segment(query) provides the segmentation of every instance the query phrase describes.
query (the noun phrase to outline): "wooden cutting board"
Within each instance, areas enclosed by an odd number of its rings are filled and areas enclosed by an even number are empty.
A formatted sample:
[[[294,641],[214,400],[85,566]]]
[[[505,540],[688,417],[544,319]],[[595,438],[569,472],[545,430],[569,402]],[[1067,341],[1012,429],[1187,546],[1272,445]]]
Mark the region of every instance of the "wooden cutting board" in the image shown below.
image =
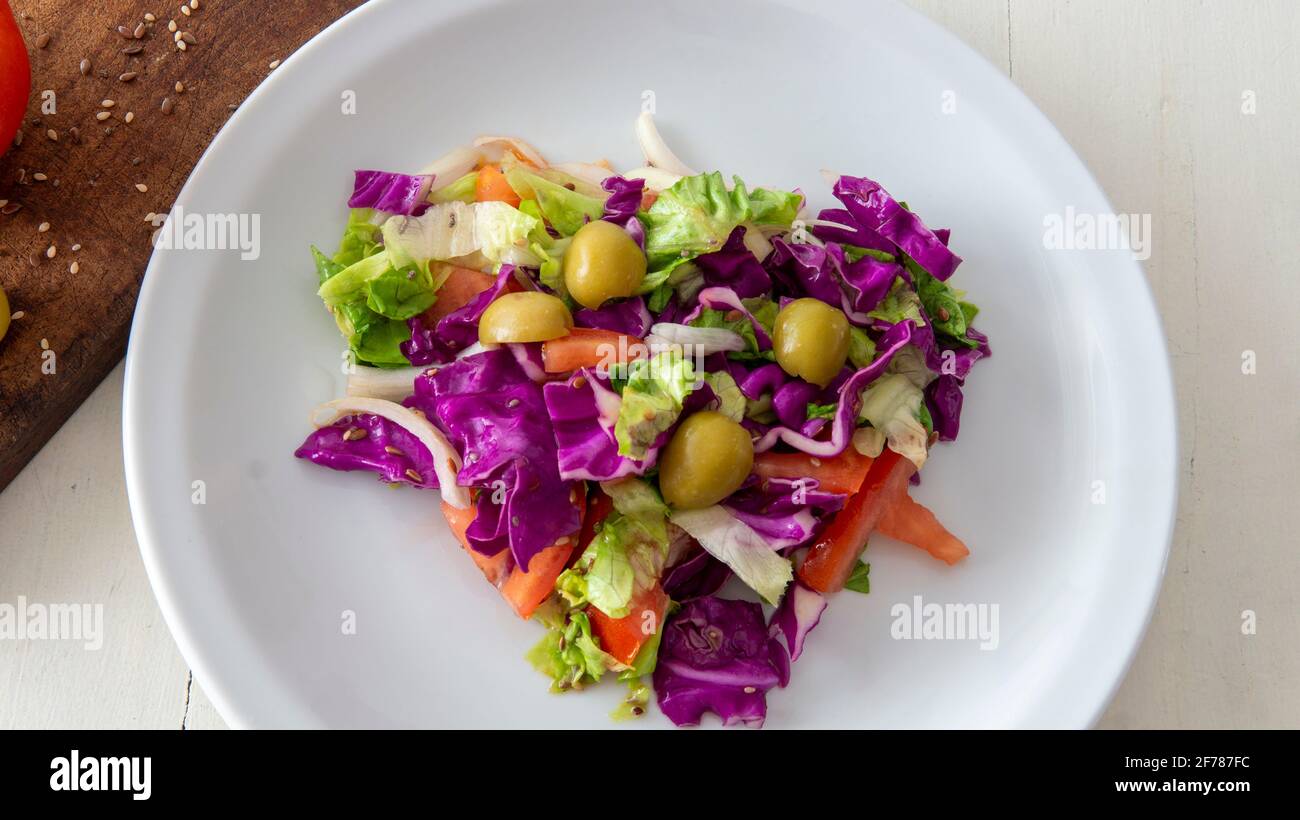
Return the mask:
[[[0,219],[0,282],[17,317],[0,345],[0,491],[5,487],[123,356],[139,287],[151,250],[149,213],[165,213],[205,148],[245,97],[297,47],[364,0],[202,0],[186,15],[181,12],[181,0],[12,0],[31,60],[33,90],[20,140],[0,158]],[[185,35],[180,49],[168,22]]]

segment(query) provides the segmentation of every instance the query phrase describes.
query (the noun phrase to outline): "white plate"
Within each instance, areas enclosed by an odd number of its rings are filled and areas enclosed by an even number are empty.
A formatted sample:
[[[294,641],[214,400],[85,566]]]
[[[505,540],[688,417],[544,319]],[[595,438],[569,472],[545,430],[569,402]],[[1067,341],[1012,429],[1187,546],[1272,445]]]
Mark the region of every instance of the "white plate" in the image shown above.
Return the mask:
[[[770,727],[1086,727],[1098,717],[1136,649],[1160,585],[1175,504],[1175,414],[1162,332],[1139,265],[1124,251],[1047,251],[1042,238],[1045,214],[1112,212],[1094,180],[1054,128],[1009,81],[948,34],[913,12],[887,2],[668,2],[647,11],[605,2],[449,4],[382,0],[345,17],[287,60],[243,106],[210,147],[176,202],[189,213],[260,213],[261,258],[247,262],[231,251],[157,250],[142,288],[128,359],[123,431],[133,517],[153,587],[179,646],[222,715],[235,726],[606,726],[621,686],[556,698],[521,657],[541,630],[512,616],[446,532],[433,494],[387,490],[368,475],[330,472],[293,458],[312,406],[341,392],[341,339],[315,296],[309,243],[331,250],[341,231],[354,167],[412,170],[480,133],[518,134],[556,161],[609,157],[619,168],[640,165],[631,124],[651,92],[665,136],[687,163],[739,174],[751,185],[803,186],[816,204],[831,204],[819,168],[875,177],[937,226],[949,226],[964,263],[955,280],[983,309],[979,321],[995,352],[969,379],[960,442],[937,448],[918,493],[974,550],[963,565],[950,569],[915,550],[881,539],[871,547],[873,592],[837,596],[785,689],[770,694]],[[988,652],[972,642],[891,639],[892,608],[916,595],[927,603],[997,604],[1000,645]],[[356,115],[340,113],[345,93],[355,92]],[[346,613],[355,613],[356,635],[342,634]],[[206,504],[193,504],[196,481],[203,481]],[[656,711],[643,725],[666,725]]]

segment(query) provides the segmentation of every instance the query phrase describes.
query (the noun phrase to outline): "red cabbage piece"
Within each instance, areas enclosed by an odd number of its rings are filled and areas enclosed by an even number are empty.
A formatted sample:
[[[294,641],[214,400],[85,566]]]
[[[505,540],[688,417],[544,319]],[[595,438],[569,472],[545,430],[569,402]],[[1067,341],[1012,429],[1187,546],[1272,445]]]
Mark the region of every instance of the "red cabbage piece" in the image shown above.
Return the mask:
[[[354,190],[348,202],[349,208],[370,208],[390,214],[419,215],[428,207],[427,195],[434,180],[434,175],[411,175],[371,170],[355,170]]]
[[[618,225],[628,232],[641,249],[645,249],[645,232],[644,227],[636,215],[641,203],[644,189],[644,179],[628,179],[615,175],[602,180],[601,187],[609,193],[604,205],[604,213],[601,219]]]
[[[820,593],[811,589],[797,579],[788,588],[782,602],[773,615],[769,631],[772,637],[782,640],[791,662],[797,660],[802,653],[808,633],[817,625],[827,606],[826,598]]]
[[[768,294],[772,288],[772,279],[759,261],[744,243],[745,228],[741,225],[732,231],[722,248],[717,251],[696,257],[694,261],[702,275],[706,286],[730,288],[739,298],[750,298]]]
[[[413,366],[421,366],[452,361],[458,352],[478,342],[478,323],[483,313],[492,302],[519,281],[513,265],[503,264],[493,285],[475,296],[464,306],[443,317],[433,328],[428,327],[421,316],[417,315],[407,321],[412,337],[399,345],[399,350]]]
[[[955,440],[958,434],[963,400],[960,380],[953,375],[941,374],[927,386],[925,393],[925,401],[933,423],[933,428],[941,440],[948,441]]]
[[[712,595],[718,591],[731,575],[730,568],[703,549],[698,549],[690,556],[667,569],[662,580],[662,587],[672,601],[681,602]]]
[[[772,239],[773,252],[765,262],[767,268],[788,294],[815,298],[835,308],[840,308],[844,297],[833,263],[824,247],[810,243],[792,243],[779,236]]]
[[[658,453],[657,449],[651,449],[644,460],[639,461],[619,455],[614,429],[621,405],[621,396],[611,388],[608,378],[589,368],[576,371],[567,381],[548,383],[543,389],[545,411],[549,416],[558,453],[560,476],[568,480],[607,480],[633,475],[641,475],[654,464]]]
[[[842,509],[846,496],[820,490],[815,479],[773,479],[754,481],[726,499],[723,505],[738,519],[747,524],[778,550],[789,550],[804,545],[819,532],[822,524],[829,514]]]
[[[638,296],[608,303],[597,309],[581,309],[573,313],[574,323],[580,327],[603,329],[631,335],[642,339],[648,333],[653,320],[642,297]]]
[[[867,255],[850,264],[847,260],[841,245],[829,243],[826,250],[843,280],[849,297],[846,307],[864,314],[876,308],[888,293],[896,278],[905,273],[904,267],[896,262],[886,262]]]
[[[457,478],[462,485],[478,488],[478,514],[466,533],[470,546],[484,555],[495,555],[508,546],[517,565],[526,570],[532,557],[559,538],[573,534],[581,524],[571,484],[560,477],[551,426],[541,386],[528,377],[509,349],[499,348],[463,358],[417,377],[414,395],[407,400],[443,429],[464,460]]]
[[[833,193],[843,204],[854,221],[854,225],[890,241],[937,279],[946,280],[953,274],[962,260],[948,249],[944,242],[929,229],[916,214],[904,208],[878,183],[867,178],[840,176],[833,188]]]
[[[709,596],[688,601],[666,622],[653,680],[658,706],[676,725],[697,725],[706,711],[716,713],[726,725],[761,727],[766,715],[765,693],[789,677],[785,649],[769,634],[760,604]]]
[[[870,365],[855,372],[839,388],[838,406],[832,424],[832,432],[829,440],[816,440],[804,432],[785,426],[772,427],[755,442],[755,452],[765,452],[781,441],[809,455],[828,457],[838,455],[848,446],[855,427],[863,389],[882,374],[895,354],[912,340],[915,328],[909,319],[890,326],[877,343],[876,358]]]
[[[332,424],[318,429],[309,435],[294,455],[330,469],[344,471],[361,470],[373,472],[388,483],[403,483],[423,488],[439,488],[436,472],[429,450],[417,437],[401,426],[385,418],[370,413],[344,417]],[[353,427],[365,433],[361,438],[344,439],[344,434]],[[413,470],[422,480],[414,481],[408,472]],[[395,448],[400,454],[391,453],[388,448]]]

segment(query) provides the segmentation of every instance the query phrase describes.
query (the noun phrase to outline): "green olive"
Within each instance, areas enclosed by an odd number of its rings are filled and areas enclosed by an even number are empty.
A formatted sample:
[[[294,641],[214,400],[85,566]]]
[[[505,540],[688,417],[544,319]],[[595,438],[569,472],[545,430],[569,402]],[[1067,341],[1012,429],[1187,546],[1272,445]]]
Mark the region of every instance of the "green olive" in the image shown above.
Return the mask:
[[[753,443],[749,433],[743,426],[718,412],[703,411],[692,414],[681,423],[664,451],[660,463],[659,483],[664,499],[672,506],[681,509],[696,509],[714,505],[737,490],[752,470],[754,459]]]
[[[566,287],[573,299],[586,308],[597,309],[608,300],[633,296],[644,280],[647,264],[646,256],[627,232],[613,223],[597,220],[584,225],[573,237],[563,259],[563,273]]]
[[[850,328],[847,318],[842,311],[813,298],[802,298],[790,302],[780,311],[775,322],[773,338],[776,360],[787,373],[800,377],[813,384],[824,387],[835,377],[844,366],[850,345]]]
[[[3,288],[0,286],[0,340],[2,340],[6,334],[10,324],[10,311],[7,296]]]
[[[484,344],[522,343],[547,341],[567,335],[574,323],[568,309],[560,299],[552,295],[536,291],[507,293],[494,300],[483,313],[479,323],[479,341]]]

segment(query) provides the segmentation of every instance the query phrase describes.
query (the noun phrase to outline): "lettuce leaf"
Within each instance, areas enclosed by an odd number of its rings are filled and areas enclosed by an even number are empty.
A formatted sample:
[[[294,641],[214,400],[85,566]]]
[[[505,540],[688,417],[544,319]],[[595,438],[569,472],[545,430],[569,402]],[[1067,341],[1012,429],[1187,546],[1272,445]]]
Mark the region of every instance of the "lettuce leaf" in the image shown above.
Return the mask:
[[[505,172],[508,185],[524,200],[533,200],[548,223],[564,236],[571,236],[588,222],[600,219],[604,213],[604,199],[586,195],[545,178],[521,165],[517,165]]]
[[[671,349],[660,353],[651,358],[635,360],[627,368],[627,379],[622,391],[622,401],[615,427],[615,435],[619,445],[619,455],[639,460],[644,459],[660,435],[675,423],[682,410],[685,399],[698,385],[699,381],[692,362],[684,358],[679,350]]]
[[[924,465],[927,455],[928,431],[922,421],[924,392],[908,375],[899,372],[887,373],[863,390],[859,416],[884,434],[890,449],[909,459],[919,468]]]

